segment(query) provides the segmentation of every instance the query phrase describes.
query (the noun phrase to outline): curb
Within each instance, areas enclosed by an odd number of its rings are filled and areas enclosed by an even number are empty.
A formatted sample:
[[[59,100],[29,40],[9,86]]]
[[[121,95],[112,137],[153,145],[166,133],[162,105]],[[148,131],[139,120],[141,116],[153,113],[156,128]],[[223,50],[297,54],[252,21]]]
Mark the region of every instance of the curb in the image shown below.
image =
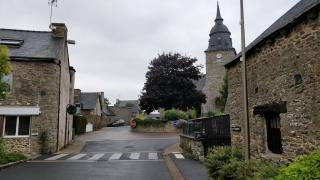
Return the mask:
[[[12,166],[19,165],[17,164],[23,163],[29,160],[31,160],[27,158],[27,159],[14,162],[12,162],[2,165],[0,165],[0,171],[4,169],[8,168]]]
[[[170,175],[173,180],[185,180],[185,179],[179,169],[178,169],[176,165],[171,158],[170,155],[165,154],[163,155],[165,163],[169,171]]]
[[[177,151],[176,147],[177,149],[178,144],[174,144],[166,148],[163,154],[164,159],[166,167],[168,168],[170,175],[173,180],[185,180],[185,179],[181,172],[176,165],[172,159],[170,155],[172,152],[170,151]]]

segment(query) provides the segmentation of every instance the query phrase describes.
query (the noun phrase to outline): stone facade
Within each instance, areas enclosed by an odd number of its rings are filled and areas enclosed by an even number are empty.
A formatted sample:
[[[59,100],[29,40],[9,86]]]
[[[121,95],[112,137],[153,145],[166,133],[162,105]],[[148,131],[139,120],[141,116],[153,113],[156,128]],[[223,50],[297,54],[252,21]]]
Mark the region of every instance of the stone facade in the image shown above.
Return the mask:
[[[197,140],[193,137],[181,134],[180,137],[180,146],[183,150],[183,151],[187,153],[191,153],[193,157],[202,161],[204,160],[204,148],[203,144],[201,140]]]
[[[216,106],[215,101],[216,103],[216,98],[220,96],[219,90],[221,89],[223,83],[223,79],[226,73],[224,66],[225,63],[230,61],[235,55],[235,51],[231,50],[227,50],[229,51],[220,51],[206,52],[206,76],[205,85],[203,89],[203,91],[207,97],[206,101],[207,100],[206,104],[203,104],[202,109],[203,114],[210,112],[218,112],[220,111],[219,107]],[[221,56],[221,58],[216,58],[219,57]]]
[[[176,128],[173,126],[173,122],[171,121],[169,121],[164,124],[164,127],[155,127],[151,126],[149,127],[145,127],[137,126],[136,128],[132,129],[134,132],[138,132],[153,133],[181,133],[182,129]]]
[[[223,79],[226,73],[225,70],[224,65],[232,59],[235,55],[235,51],[233,47],[232,48],[232,43],[231,34],[227,27],[223,23],[223,19],[220,12],[219,5],[217,7],[217,14],[214,27],[211,30],[209,35],[210,37],[208,49],[205,51],[206,55],[206,68],[205,83],[204,87],[202,91],[206,96],[206,103],[202,105],[201,111],[203,116],[209,113],[220,112],[221,107],[216,107],[216,100],[220,95],[219,91],[223,84]]]
[[[304,154],[320,148],[320,63],[319,59],[320,53],[320,22],[319,11],[317,10],[303,15],[293,24],[278,32],[263,42],[247,55],[247,71],[250,135],[251,155],[255,158],[260,158],[272,160],[275,164],[281,164],[290,162],[298,155]],[[235,63],[232,65],[226,66],[229,83],[229,95],[227,105],[227,111],[231,117],[231,123],[244,129],[243,118],[243,104],[241,72],[241,63]],[[266,118],[269,112],[279,114],[280,118],[280,127],[283,153],[278,154],[271,153],[267,142],[268,136]],[[232,132],[232,145],[243,149],[244,136],[243,131],[239,132]]]
[[[34,156],[40,153],[41,150],[40,137],[43,132],[47,132],[48,138],[46,139],[47,149],[47,153],[55,152],[62,148],[72,140],[72,116],[66,114],[66,109],[67,105],[72,103],[73,98],[70,97],[70,93],[73,92],[74,76],[74,72],[69,71],[69,62],[67,50],[67,44],[64,42],[56,59],[48,58],[37,59],[32,57],[18,57],[20,58],[11,57],[12,69],[12,87],[10,92],[4,101],[0,102],[0,107],[27,107],[31,106],[40,108],[40,115],[32,115],[30,123],[30,133],[29,137],[5,137],[6,146],[7,151],[12,152],[20,152],[30,156]],[[0,115],[0,127],[1,137],[4,128],[3,125],[3,119],[5,115]],[[53,32],[38,32],[41,33],[48,33],[49,37],[53,36]],[[55,24],[58,26],[66,26],[63,24]],[[64,36],[60,38],[66,39],[68,37]],[[18,111],[16,115],[20,115]],[[30,33],[37,33],[36,31]]]

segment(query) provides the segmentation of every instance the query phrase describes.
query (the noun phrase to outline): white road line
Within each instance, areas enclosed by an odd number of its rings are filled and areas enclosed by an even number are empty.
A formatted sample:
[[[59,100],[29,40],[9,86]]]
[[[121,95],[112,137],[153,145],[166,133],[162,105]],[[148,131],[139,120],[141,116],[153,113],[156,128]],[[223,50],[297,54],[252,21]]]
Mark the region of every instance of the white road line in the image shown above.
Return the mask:
[[[120,158],[122,155],[122,153],[114,153],[110,158],[109,156],[109,160],[116,160],[120,159]]]
[[[140,153],[131,153],[129,157],[130,159],[134,159],[135,160],[139,159],[140,155]]]
[[[98,160],[104,156],[106,154],[96,154],[90,158],[88,159],[91,160]]]
[[[68,155],[69,154],[60,154],[46,159],[44,160],[52,161],[50,160],[55,160],[59,159]]]
[[[148,159],[151,160],[157,160],[158,158],[158,154],[156,153],[148,153]]]
[[[78,154],[74,156],[67,159],[68,160],[77,160],[87,155],[88,154]]]
[[[178,159],[185,159],[183,155],[181,154],[174,154],[175,158]]]

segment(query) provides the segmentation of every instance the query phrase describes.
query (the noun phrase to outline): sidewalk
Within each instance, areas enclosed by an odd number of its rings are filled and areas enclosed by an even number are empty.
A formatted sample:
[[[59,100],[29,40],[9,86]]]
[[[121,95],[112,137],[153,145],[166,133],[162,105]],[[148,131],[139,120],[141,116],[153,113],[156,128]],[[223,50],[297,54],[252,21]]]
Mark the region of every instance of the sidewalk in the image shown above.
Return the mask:
[[[202,164],[198,161],[184,157],[183,159],[179,159],[175,157],[175,154],[182,154],[182,150],[179,146],[179,144],[175,144],[167,148],[164,153],[165,161],[171,175],[172,179],[177,180],[208,180],[209,178],[207,174],[207,171],[203,164]]]

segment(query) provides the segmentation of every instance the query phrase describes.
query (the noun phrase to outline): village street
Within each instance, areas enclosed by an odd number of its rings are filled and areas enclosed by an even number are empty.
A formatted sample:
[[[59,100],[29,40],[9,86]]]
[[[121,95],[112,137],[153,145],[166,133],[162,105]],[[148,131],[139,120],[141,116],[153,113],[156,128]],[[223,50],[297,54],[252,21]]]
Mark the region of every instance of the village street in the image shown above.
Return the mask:
[[[116,180],[127,179],[160,179],[162,180],[171,179],[169,172],[164,162],[162,154],[166,147],[178,142],[178,134],[138,133],[132,133],[129,127],[117,127],[115,128],[104,128],[101,130],[78,137],[75,143],[61,152],[57,155],[43,156],[35,160],[24,163],[16,166],[1,170],[0,173],[1,180],[39,180],[43,179],[52,180],[77,179],[82,180],[118,179]]]

